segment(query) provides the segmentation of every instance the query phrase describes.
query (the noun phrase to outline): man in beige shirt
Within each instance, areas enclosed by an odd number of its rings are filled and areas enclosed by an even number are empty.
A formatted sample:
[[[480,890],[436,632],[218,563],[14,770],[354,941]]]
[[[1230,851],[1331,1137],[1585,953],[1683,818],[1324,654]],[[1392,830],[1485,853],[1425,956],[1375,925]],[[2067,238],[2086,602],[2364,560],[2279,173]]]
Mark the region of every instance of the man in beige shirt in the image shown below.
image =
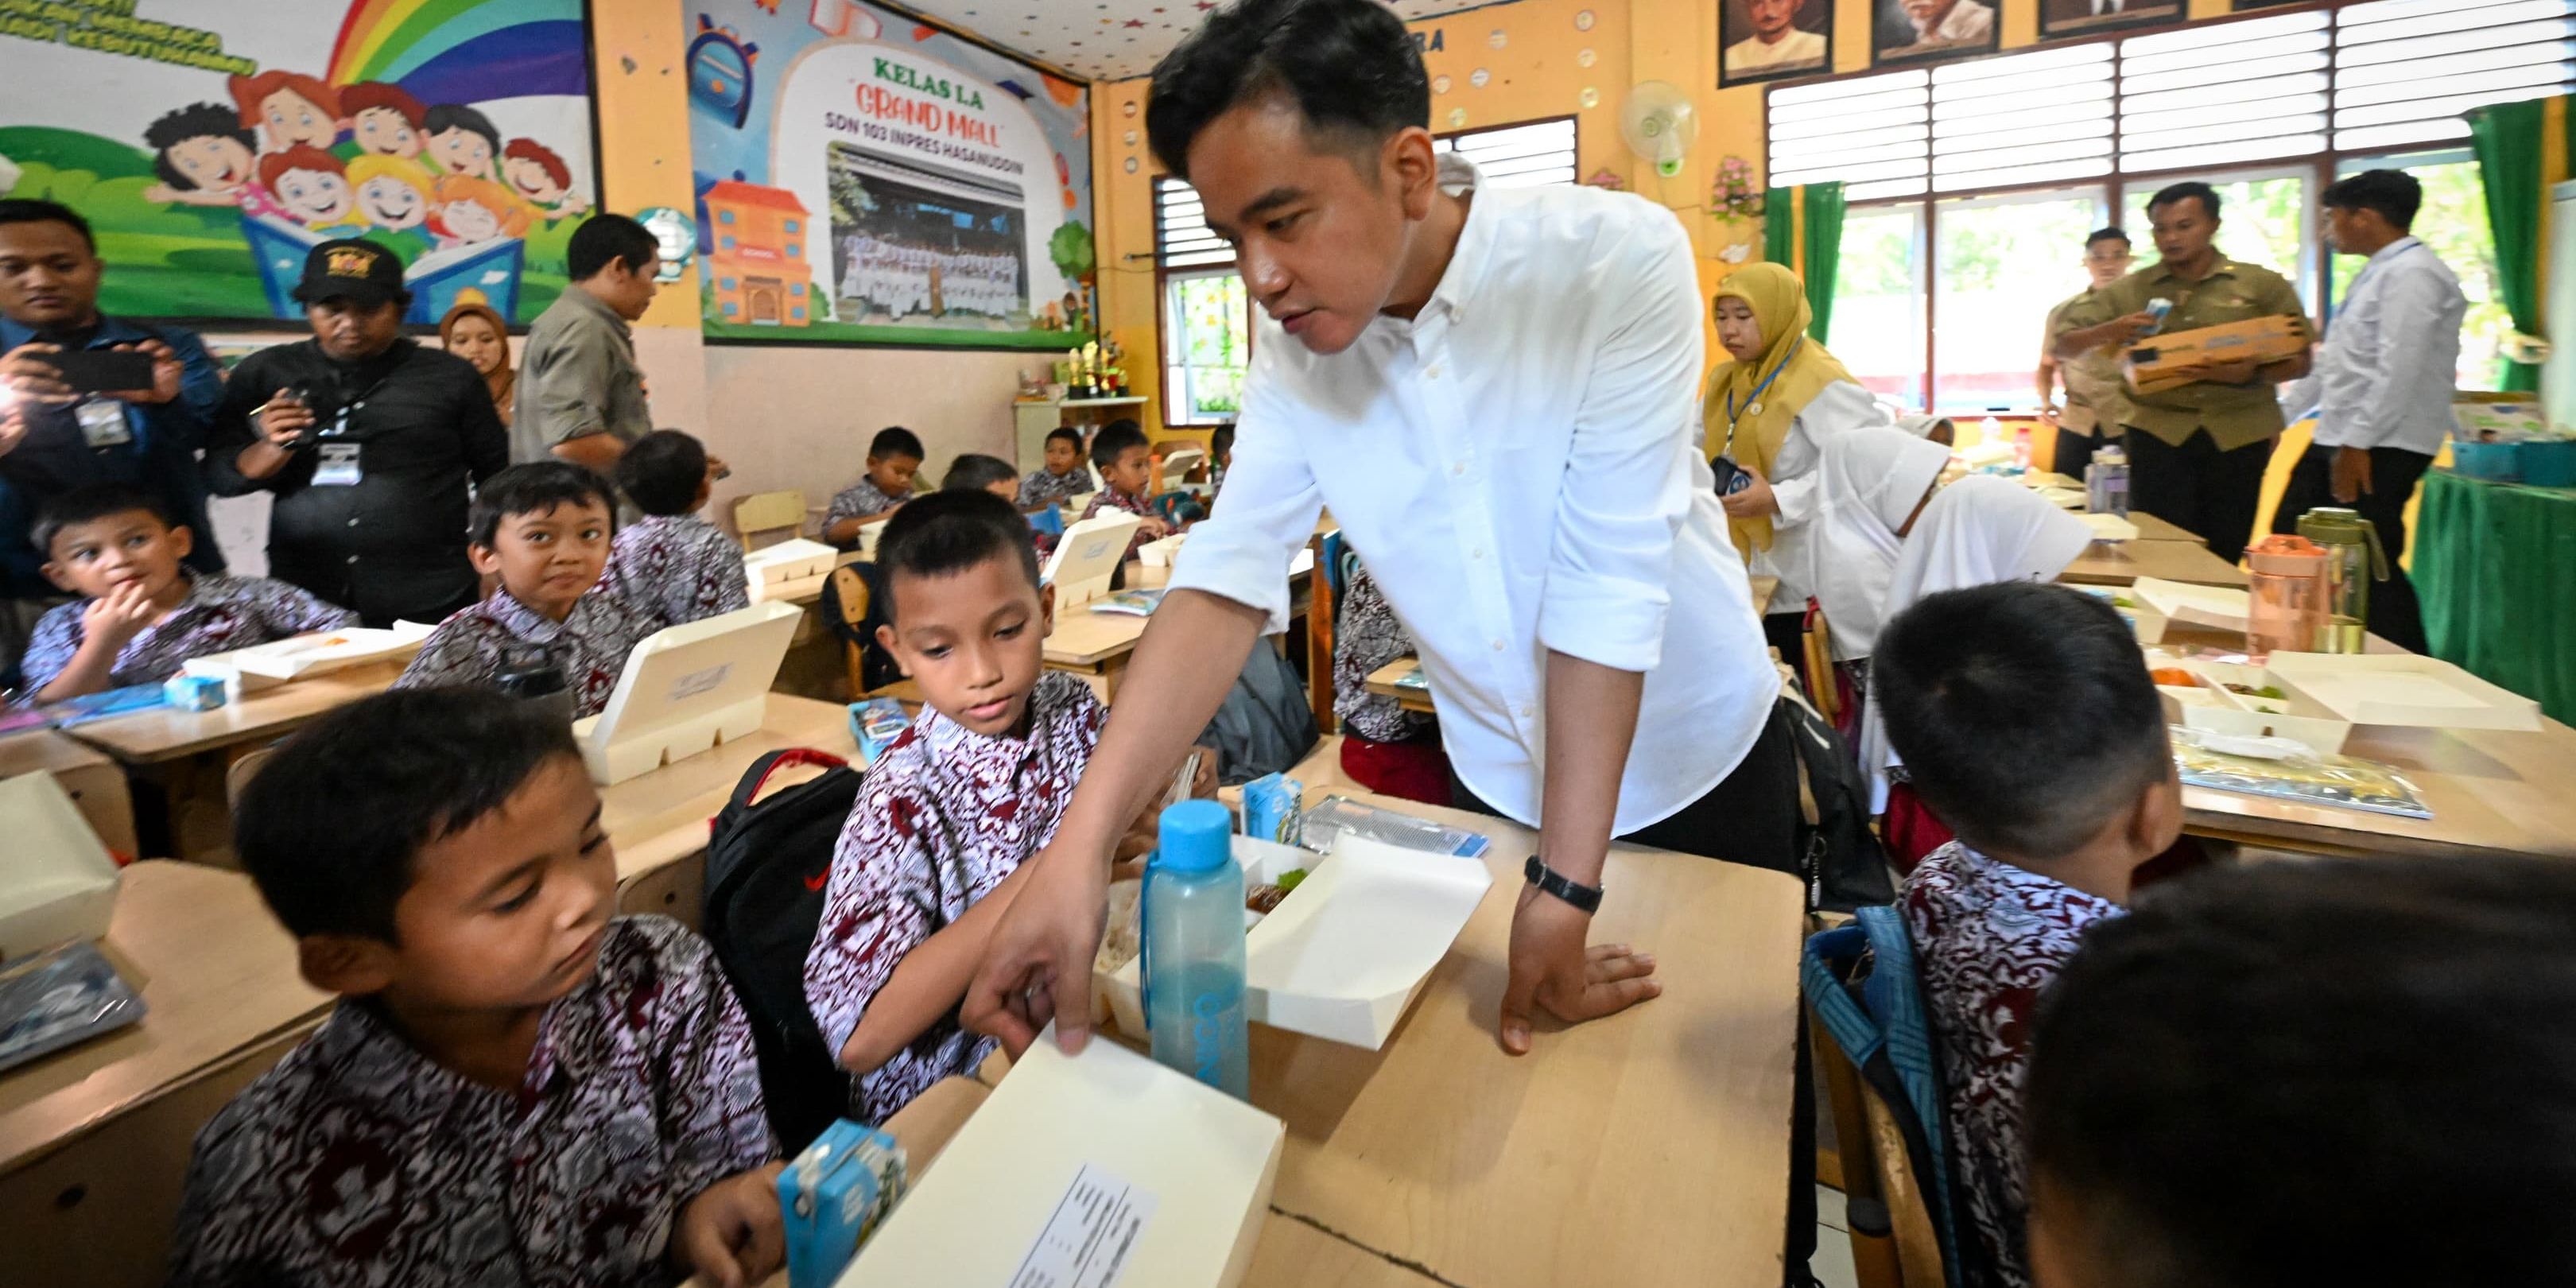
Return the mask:
[[[2115,226],[2098,230],[2088,238],[2083,265],[2090,277],[2089,287],[2051,309],[2044,328],[2043,351],[2035,377],[2044,417],[2057,426],[2053,471],[2082,481],[2104,427],[2116,435],[2122,422],[2124,381],[2116,349],[2095,349],[2070,359],[2059,359],[2053,351],[2054,341],[2068,312],[2129,273],[2133,262],[2131,243],[2124,230]],[[2062,410],[2057,401],[2057,387],[2062,380],[2066,395]]]
[[[658,239],[638,222],[624,216],[604,213],[592,216],[575,231],[566,249],[571,284],[531,327],[520,363],[510,455],[514,464],[563,458],[610,478],[626,445],[654,429],[628,325],[641,317],[655,296],[660,265]]]
[[[2311,357],[2305,353],[2266,365],[2244,362],[2199,368],[2192,383],[2148,395],[2127,387],[2122,421],[2133,507],[2203,535],[2210,551],[2232,564],[2240,559],[2252,533],[2265,469],[2284,421],[2274,387],[2307,374]],[[2214,247],[2220,200],[2207,184],[2186,181],[2156,193],[2148,208],[2161,260],[2077,301],[2059,320],[2053,351],[2062,360],[2109,346],[2120,346],[2159,331],[2180,332],[2273,315],[2308,320],[2294,289],[2276,272],[2222,257]],[[2169,301],[2172,310],[2161,320],[2147,308],[2155,300]]]

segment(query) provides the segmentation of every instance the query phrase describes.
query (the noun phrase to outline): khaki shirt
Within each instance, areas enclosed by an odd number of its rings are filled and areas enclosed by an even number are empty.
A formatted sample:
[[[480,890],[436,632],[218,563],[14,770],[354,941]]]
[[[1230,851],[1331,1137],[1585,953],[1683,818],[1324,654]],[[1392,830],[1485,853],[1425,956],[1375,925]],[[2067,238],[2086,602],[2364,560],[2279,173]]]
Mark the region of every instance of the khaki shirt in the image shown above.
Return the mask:
[[[2159,262],[2065,305],[2051,335],[2093,327],[2143,310],[2151,299],[2166,299],[2174,303],[2162,330],[2178,332],[2269,316],[2288,316],[2307,321],[2302,304],[2288,282],[2273,271],[2222,257],[2200,283],[2185,282]],[[2220,450],[2233,450],[2277,436],[2285,426],[2274,384],[2260,379],[2241,387],[2201,381],[2149,395],[2125,387],[2122,424],[2144,431],[2169,444],[2180,446],[2197,430],[2206,429]]]
[[[2106,423],[2116,432],[2126,414],[2126,385],[2118,348],[2105,346],[2073,358],[2055,360],[2066,391],[2066,406],[2060,421],[2061,428],[2080,436],[2093,436]],[[2044,353],[2064,329],[2062,321],[2070,310],[2082,304],[2092,293],[2089,288],[2054,307],[2047,316],[2043,346]]]
[[[570,286],[532,325],[524,347],[517,384],[510,457],[513,464],[550,460],[552,446],[567,440],[607,431],[628,444],[652,431],[653,425],[628,325],[609,306],[584,290]]]

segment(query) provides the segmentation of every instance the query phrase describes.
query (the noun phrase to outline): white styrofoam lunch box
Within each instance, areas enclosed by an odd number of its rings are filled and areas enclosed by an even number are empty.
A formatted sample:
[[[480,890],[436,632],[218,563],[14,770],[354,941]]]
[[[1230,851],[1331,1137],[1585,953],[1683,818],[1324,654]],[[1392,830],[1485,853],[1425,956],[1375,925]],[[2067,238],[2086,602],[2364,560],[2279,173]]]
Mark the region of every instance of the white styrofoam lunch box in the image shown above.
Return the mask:
[[[103,938],[109,929],[119,880],[116,862],[52,774],[35,772],[0,781],[0,834],[11,838],[0,850],[0,961],[11,961],[70,942]]]

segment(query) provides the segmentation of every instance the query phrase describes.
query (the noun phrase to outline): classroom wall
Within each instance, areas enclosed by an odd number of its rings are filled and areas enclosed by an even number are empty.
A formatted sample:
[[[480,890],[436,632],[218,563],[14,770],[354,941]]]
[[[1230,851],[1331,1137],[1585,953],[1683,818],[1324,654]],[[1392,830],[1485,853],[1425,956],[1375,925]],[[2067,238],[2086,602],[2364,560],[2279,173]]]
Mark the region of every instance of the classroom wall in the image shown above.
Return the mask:
[[[1764,162],[1764,102],[1761,86],[1718,89],[1717,0],[1514,0],[1407,25],[1428,40],[1437,32],[1441,48],[1424,53],[1432,79],[1448,76],[1450,89],[1433,97],[1433,128],[1439,132],[1570,115],[1577,117],[1578,169],[1587,180],[1607,168],[1631,190],[1676,210],[1698,251],[1702,292],[1709,293],[1735,263],[1760,259],[1760,220],[1726,221],[1705,211],[1719,167],[1730,155],[1751,162],[1758,186]],[[1139,391],[1148,395],[1148,428],[1161,426],[1158,296],[1152,261],[1151,179],[1160,172],[1143,140],[1142,105],[1148,82],[1138,78],[1094,87],[1095,201],[1100,214],[1103,310],[1110,332],[1126,348]],[[1630,86],[1659,78],[1689,91],[1701,126],[1699,138],[1678,176],[1665,180],[1629,152],[1619,134],[1619,109]],[[1866,72],[1873,0],[1837,0],[1836,73]],[[2007,50],[2037,43],[2039,0],[2001,0],[2002,46]],[[2189,21],[2227,16],[2233,0],[2186,0]],[[1170,431],[1168,437],[1204,437],[1204,431]],[[1706,341],[1713,361],[1718,352],[1712,327]],[[1472,84],[1479,68],[1488,74],[1483,87]]]

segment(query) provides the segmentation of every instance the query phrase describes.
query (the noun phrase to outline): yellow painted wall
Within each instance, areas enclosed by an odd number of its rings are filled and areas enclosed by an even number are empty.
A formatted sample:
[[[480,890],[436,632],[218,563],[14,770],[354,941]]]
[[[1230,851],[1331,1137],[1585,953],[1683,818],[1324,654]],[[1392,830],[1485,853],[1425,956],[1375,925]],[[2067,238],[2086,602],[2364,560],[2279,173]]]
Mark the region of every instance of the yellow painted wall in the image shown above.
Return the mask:
[[[1424,54],[1428,73],[1451,84],[1433,99],[1433,129],[1438,132],[1573,115],[1578,123],[1578,164],[1584,178],[1609,168],[1634,191],[1675,209],[1695,242],[1704,292],[1711,291],[1733,264],[1722,256],[1741,247],[1744,260],[1760,258],[1759,220],[1726,223],[1704,212],[1718,165],[1728,156],[1743,156],[1760,173],[1764,163],[1764,102],[1761,86],[1717,88],[1717,0],[1516,0],[1408,25],[1419,33],[1440,32],[1442,49]],[[1148,82],[1139,79],[1095,86],[1095,201],[1100,211],[1103,309],[1111,333],[1127,348],[1140,390],[1150,396],[1148,428],[1161,425],[1150,179],[1160,172],[1143,140],[1142,106]],[[1702,130],[1679,176],[1664,180],[1630,154],[1619,136],[1618,109],[1631,85],[1660,78],[1690,92]],[[1836,72],[1868,71],[1872,0],[1837,0]],[[2002,46],[2008,50],[2037,42],[2039,0],[2001,0]],[[2187,0],[2190,20],[2226,16],[2232,0]],[[1489,74],[1482,88],[1471,83],[1478,68]],[[1711,330],[1708,351],[1719,353]]]

